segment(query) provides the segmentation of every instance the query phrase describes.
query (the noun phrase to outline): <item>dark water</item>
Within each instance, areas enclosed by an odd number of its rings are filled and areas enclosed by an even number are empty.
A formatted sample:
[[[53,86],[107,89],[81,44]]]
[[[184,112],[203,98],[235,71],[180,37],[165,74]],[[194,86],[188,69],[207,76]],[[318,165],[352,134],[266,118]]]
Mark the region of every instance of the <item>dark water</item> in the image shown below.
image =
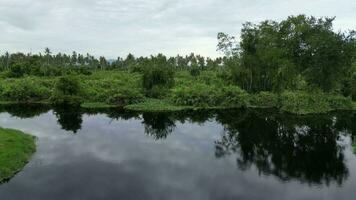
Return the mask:
[[[356,195],[356,156],[352,151],[353,134],[356,135],[356,114],[349,112],[300,117],[279,114],[270,110],[240,110],[209,112],[164,113],[158,114],[146,113],[142,114],[119,111],[50,110],[49,108],[12,106],[0,110],[0,126],[19,129],[38,136],[38,150],[24,169],[8,182],[0,185],[0,199],[48,200],[135,199],[160,199],[164,200],[175,199],[195,200],[224,199],[270,199],[274,200],[313,199],[354,199]]]

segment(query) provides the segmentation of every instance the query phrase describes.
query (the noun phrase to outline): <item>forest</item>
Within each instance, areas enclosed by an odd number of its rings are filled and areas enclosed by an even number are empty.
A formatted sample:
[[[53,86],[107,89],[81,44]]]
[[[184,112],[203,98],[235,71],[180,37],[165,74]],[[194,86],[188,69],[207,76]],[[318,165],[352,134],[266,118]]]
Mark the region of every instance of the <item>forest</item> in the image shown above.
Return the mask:
[[[123,58],[111,59],[74,52],[70,54],[60,53],[54,54],[46,47],[43,53],[0,53],[0,104],[11,104],[15,103],[28,104],[40,103],[58,106],[67,106],[92,108],[107,107],[122,107],[130,110],[147,111],[167,111],[191,109],[224,109],[228,108],[273,107],[282,111],[298,114],[323,113],[335,110],[356,110],[356,32],[352,30],[343,32],[334,30],[333,25],[334,18],[318,18],[311,16],[299,15],[290,17],[279,22],[268,20],[256,24],[248,22],[243,24],[240,36],[234,36],[224,33],[217,33],[217,50],[224,55],[215,59],[194,54],[183,56],[168,57],[162,54],[146,57],[135,57],[132,53]]]

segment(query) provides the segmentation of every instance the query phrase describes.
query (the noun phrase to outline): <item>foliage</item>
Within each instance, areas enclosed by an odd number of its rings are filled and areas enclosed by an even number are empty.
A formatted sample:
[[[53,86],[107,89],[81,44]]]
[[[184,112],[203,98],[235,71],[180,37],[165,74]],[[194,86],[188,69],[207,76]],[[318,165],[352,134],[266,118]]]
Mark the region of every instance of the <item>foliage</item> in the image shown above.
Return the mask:
[[[352,109],[353,105],[352,105],[353,103],[351,99],[352,98],[345,97],[338,95],[328,95],[327,99],[329,104],[332,109],[337,109],[342,110],[340,109],[348,110]]]
[[[9,101],[13,101],[23,103],[28,103],[35,102],[43,100],[48,99],[48,98],[50,94],[50,89],[43,84],[42,85],[43,82],[30,78],[26,78],[22,79],[15,79],[3,81],[2,84],[0,91],[3,99]]]
[[[350,96],[355,102],[356,98],[356,61],[354,61],[353,66],[347,73],[346,75],[345,73],[345,78],[343,82],[342,83],[342,94],[345,96]],[[356,57],[355,58],[356,60]]]
[[[248,103],[248,95],[245,91],[241,89],[237,86],[233,86],[229,85],[231,86],[225,86],[220,89],[218,89],[218,93],[216,98],[217,100],[217,106],[228,107],[246,107]]]
[[[138,103],[142,101],[144,99],[144,95],[138,90],[134,88],[130,88],[126,87],[127,88],[121,88],[117,90],[111,90],[107,92],[110,92],[104,95],[108,96],[107,103],[116,105],[121,106]]]
[[[226,49],[238,44],[224,34],[219,33],[219,39],[218,49],[223,51],[230,59],[238,61],[230,67],[233,77],[242,88],[250,92],[269,91],[280,92],[286,89],[292,90],[297,88],[297,77],[302,75],[309,85],[315,86],[326,92],[332,91],[339,87],[340,80],[348,69],[350,69],[355,48],[355,33],[334,33],[332,25],[334,18],[321,18],[309,17],[302,15],[297,16],[292,16],[287,19],[280,22],[270,21],[264,21],[258,24],[245,23],[241,31],[241,38],[239,54],[226,53]],[[229,67],[229,62],[225,64]]]
[[[200,73],[200,72],[199,68],[196,67],[192,67],[190,70],[190,75],[194,77],[198,76]]]
[[[196,83],[192,85],[179,86],[172,89],[172,94],[171,98],[174,103],[178,105],[190,106],[203,107],[239,107],[246,106],[248,97],[247,93],[242,90],[236,86],[232,86],[216,87],[201,83]]]
[[[279,99],[278,95],[270,92],[258,92],[260,93],[250,95],[249,102],[249,103],[251,106],[260,107],[279,107]]]
[[[142,83],[148,97],[161,97],[165,95],[167,91],[167,90],[164,89],[171,88],[174,84],[174,72],[172,68],[173,67],[166,66],[166,64],[165,57],[161,58],[160,57],[151,61],[150,60],[150,65],[145,68],[143,74],[143,78]]]
[[[83,92],[86,99],[90,102],[104,102],[108,104],[112,104],[122,106],[133,103],[138,103],[144,98],[143,91],[140,84],[140,78],[142,77],[135,73],[131,73],[116,71],[106,72],[96,73],[82,81],[83,88]]]
[[[315,90],[310,92],[303,91],[293,92],[287,91],[282,94],[280,99],[281,101],[280,106],[282,110],[293,113],[298,114],[320,113],[324,113],[333,110],[349,110],[353,109],[353,103],[351,99],[343,96],[332,94],[328,94]]]
[[[36,150],[35,143],[35,138],[22,132],[17,130],[0,128],[0,182],[4,181],[12,177],[16,173],[23,168],[28,161],[30,157]]]
[[[332,109],[329,103],[327,96],[319,92],[310,93],[302,91],[293,92],[287,91],[286,91],[281,94],[281,110],[289,112],[299,114],[320,113],[324,113],[332,110]]]
[[[55,86],[52,97],[51,96],[51,101],[54,105],[63,106],[79,106],[82,102],[81,92],[81,87],[79,82],[78,79],[72,76],[64,76],[60,78],[59,78]]]
[[[225,55],[230,56],[237,55],[238,53],[239,48],[237,44],[236,38],[225,33],[220,32],[217,36],[218,42],[217,49],[218,51],[222,51]]]
[[[201,107],[214,106],[216,105],[216,101],[215,97],[217,96],[215,88],[209,86],[205,84],[200,83],[196,83],[196,84],[188,86],[179,86],[172,89],[172,96],[171,98],[173,102],[177,105],[194,106]]]
[[[27,68],[26,70],[26,66],[25,66],[21,63],[17,63],[15,64],[14,64],[8,73],[8,77],[13,78],[17,78],[22,77],[26,74]]]

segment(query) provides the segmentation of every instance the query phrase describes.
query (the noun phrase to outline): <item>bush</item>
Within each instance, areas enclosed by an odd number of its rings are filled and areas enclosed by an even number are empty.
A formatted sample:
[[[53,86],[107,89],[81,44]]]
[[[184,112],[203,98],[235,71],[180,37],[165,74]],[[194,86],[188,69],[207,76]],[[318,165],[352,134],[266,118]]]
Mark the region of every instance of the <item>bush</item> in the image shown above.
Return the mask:
[[[139,102],[144,98],[143,91],[141,84],[141,76],[137,74],[124,72],[120,72],[110,73],[107,72],[99,73],[98,72],[92,75],[89,79],[83,77],[82,85],[83,87],[84,96],[87,102],[103,102],[111,104],[118,104],[120,105],[130,103],[135,103]]]
[[[356,72],[354,72],[354,73],[351,80],[350,88],[352,100],[356,101]]]
[[[319,92],[309,93],[300,91],[296,92],[293,92],[287,91],[282,93],[281,98],[281,110],[297,114],[321,113],[324,113],[332,110],[331,105],[330,107],[329,101],[326,95]]]
[[[55,86],[52,97],[51,96],[51,101],[54,105],[67,106],[79,106],[82,102],[81,93],[81,88],[78,79],[72,76],[66,76],[59,78]]]
[[[134,88],[121,88],[119,89],[107,91],[109,92],[105,94],[109,97],[108,98],[106,102],[110,104],[114,104],[119,106],[123,106],[131,104],[138,103],[142,102],[144,98],[143,94],[138,90]]]
[[[28,72],[28,68],[22,63],[17,63],[13,65],[10,69],[9,74],[8,72],[8,77],[13,78],[18,78],[22,77]]]
[[[195,83],[195,84],[188,86],[181,86],[177,87],[172,90],[172,96],[171,98],[174,103],[178,105],[193,106],[203,107],[212,106],[216,105],[216,101],[215,97],[217,96],[215,88],[213,88],[205,84],[199,83]]]
[[[279,105],[279,100],[278,95],[270,92],[262,92],[255,94],[251,94],[249,99],[249,103],[251,106],[264,107],[278,107]]]
[[[221,90],[216,90],[218,91],[217,98],[217,106],[230,107],[243,107],[247,106],[248,102],[248,95],[245,91],[241,89],[237,86],[224,86],[226,87],[222,87]]]
[[[201,71],[199,76],[197,78],[200,83],[203,83],[209,85],[221,86],[225,85],[226,86],[224,78],[218,76],[220,75],[215,71]]]
[[[49,88],[45,87],[38,82],[30,78],[25,78],[23,79],[11,80],[11,83],[7,83],[3,86],[1,90],[2,90],[1,95],[3,99],[9,101],[13,101],[21,103],[29,103],[44,100],[49,98],[50,94],[51,93]]]
[[[165,87],[167,86],[161,85],[157,85],[153,86],[150,90],[146,90],[146,93],[145,93],[147,97],[149,97],[161,99],[165,98],[169,93],[169,88]]]
[[[352,108],[352,102],[351,98],[349,98],[337,95],[329,95],[328,98],[328,102],[331,108],[334,109],[338,109],[347,110]]]
[[[247,93],[236,86],[232,86],[218,87],[210,86],[206,84],[197,83],[187,86],[180,86],[173,89],[171,98],[174,103],[178,105],[190,106],[203,107],[239,107],[246,106],[247,104],[248,97]]]
[[[194,77],[196,77],[200,75],[200,71],[198,67],[191,67],[190,71],[190,75]]]
[[[144,70],[143,79],[143,86],[146,91],[146,95],[149,97],[153,97],[155,98],[165,96],[168,90],[164,90],[170,88],[174,85],[174,72],[172,68],[167,67],[159,65],[155,65],[153,66],[148,67]],[[162,90],[161,92],[158,90]]]

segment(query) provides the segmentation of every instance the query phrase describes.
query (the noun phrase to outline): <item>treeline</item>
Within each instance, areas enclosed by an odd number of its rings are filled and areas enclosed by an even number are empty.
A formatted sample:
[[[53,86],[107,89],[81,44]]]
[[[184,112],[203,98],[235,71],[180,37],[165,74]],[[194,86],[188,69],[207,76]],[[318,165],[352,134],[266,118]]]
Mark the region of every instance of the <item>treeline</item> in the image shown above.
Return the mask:
[[[343,32],[334,32],[332,24],[335,18],[321,18],[301,16],[292,16],[287,19],[280,22],[266,20],[258,24],[245,23],[242,29],[239,44],[233,37],[223,33],[219,33],[218,38],[219,39],[218,50],[224,52],[226,56],[230,58],[225,64],[229,69],[231,80],[244,89],[251,92],[268,91],[279,92],[285,90],[298,90],[303,89],[318,88],[325,92],[338,91],[348,96],[355,90],[356,84],[356,36],[355,31]]]
[[[70,73],[87,74],[87,75],[91,74],[91,70],[111,70],[115,69],[122,70],[127,70],[133,72],[142,72],[145,67],[153,65],[158,62],[177,70],[187,70],[192,68],[197,70],[212,69],[216,69],[222,66],[225,58],[221,58],[213,59],[192,53],[188,56],[167,57],[162,54],[148,57],[136,57],[132,54],[129,54],[124,58],[119,57],[115,60],[108,59],[102,56],[97,58],[89,54],[84,55],[76,52],[75,51],[70,55],[62,53],[52,54],[49,48],[45,48],[44,53],[33,54],[15,53],[11,54],[7,52],[0,55],[0,72],[7,72],[6,76],[16,78],[26,75],[41,76],[59,76]]]

